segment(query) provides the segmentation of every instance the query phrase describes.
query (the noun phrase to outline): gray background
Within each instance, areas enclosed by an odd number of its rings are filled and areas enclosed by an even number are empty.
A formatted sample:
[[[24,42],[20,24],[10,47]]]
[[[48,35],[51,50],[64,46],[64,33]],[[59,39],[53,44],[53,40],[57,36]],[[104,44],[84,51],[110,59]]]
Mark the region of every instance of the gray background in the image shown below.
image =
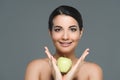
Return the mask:
[[[120,47],[120,35],[119,37],[120,31],[120,0],[42,0],[0,0],[0,80],[23,80],[24,76],[25,70],[27,63],[34,59],[42,58],[47,56],[44,53],[44,47],[46,44],[49,48],[51,52],[54,52],[54,48],[52,44],[52,42],[48,33],[48,18],[53,9],[62,4],[70,5],[77,8],[81,13],[83,17],[84,23],[84,28],[85,30],[81,41],[78,47],[76,52],[78,57],[81,55],[84,50],[88,47],[90,48],[90,54],[91,55],[87,56],[87,60],[94,62],[98,64],[102,67],[104,74],[104,80],[119,80],[120,74],[120,57],[120,51],[119,53]]]

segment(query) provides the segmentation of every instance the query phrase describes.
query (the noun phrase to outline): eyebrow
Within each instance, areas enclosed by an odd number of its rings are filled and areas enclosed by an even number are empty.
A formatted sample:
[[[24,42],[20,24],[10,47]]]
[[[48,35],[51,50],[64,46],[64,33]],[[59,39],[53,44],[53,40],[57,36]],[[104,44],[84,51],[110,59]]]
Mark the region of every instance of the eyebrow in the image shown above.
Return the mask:
[[[77,28],[77,26],[75,25],[73,25],[68,28]],[[62,28],[62,26],[57,26],[59,25],[55,26],[52,27],[56,28]]]
[[[77,26],[75,25],[73,25],[68,28],[77,28]]]
[[[60,26],[52,26],[55,28],[63,28]]]

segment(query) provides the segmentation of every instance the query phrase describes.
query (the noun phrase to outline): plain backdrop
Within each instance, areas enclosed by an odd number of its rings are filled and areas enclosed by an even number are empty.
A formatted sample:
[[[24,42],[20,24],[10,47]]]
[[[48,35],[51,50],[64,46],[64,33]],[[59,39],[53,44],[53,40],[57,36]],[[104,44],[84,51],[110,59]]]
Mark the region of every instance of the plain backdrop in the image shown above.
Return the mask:
[[[86,60],[94,62],[101,66],[103,70],[104,76],[104,80],[119,80],[120,74],[120,57],[120,51],[119,53],[120,47],[120,0],[0,0],[0,80],[24,80],[24,76],[26,67],[28,63],[34,59],[37,59],[46,57],[45,53],[44,52],[44,46],[48,46],[49,50],[50,49],[51,53],[54,53],[54,47],[48,32],[48,19],[51,12],[57,7],[61,5],[69,5],[74,7],[78,9],[82,15],[84,23],[84,33],[82,38],[77,48],[76,53],[77,56],[80,57],[82,53],[86,48],[90,48],[90,53],[87,57]]]

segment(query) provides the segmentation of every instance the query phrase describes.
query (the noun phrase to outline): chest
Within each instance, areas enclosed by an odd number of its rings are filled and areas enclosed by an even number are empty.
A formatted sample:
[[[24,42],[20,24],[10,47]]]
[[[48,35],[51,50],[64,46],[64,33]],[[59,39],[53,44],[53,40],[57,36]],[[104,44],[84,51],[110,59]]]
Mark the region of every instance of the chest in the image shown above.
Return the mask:
[[[42,70],[41,74],[39,75],[41,76],[40,79],[41,80],[54,80],[52,74],[52,69],[49,67],[44,67]],[[83,70],[80,69],[75,75],[73,79],[74,80],[89,80],[87,71]]]

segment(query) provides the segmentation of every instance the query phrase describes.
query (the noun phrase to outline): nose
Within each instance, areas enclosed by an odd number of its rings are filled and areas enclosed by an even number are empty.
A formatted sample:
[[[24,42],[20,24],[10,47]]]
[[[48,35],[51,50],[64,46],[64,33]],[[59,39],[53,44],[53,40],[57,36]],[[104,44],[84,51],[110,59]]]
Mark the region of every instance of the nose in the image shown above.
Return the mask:
[[[68,40],[69,39],[69,35],[67,31],[64,31],[63,36],[62,35],[63,40]]]

